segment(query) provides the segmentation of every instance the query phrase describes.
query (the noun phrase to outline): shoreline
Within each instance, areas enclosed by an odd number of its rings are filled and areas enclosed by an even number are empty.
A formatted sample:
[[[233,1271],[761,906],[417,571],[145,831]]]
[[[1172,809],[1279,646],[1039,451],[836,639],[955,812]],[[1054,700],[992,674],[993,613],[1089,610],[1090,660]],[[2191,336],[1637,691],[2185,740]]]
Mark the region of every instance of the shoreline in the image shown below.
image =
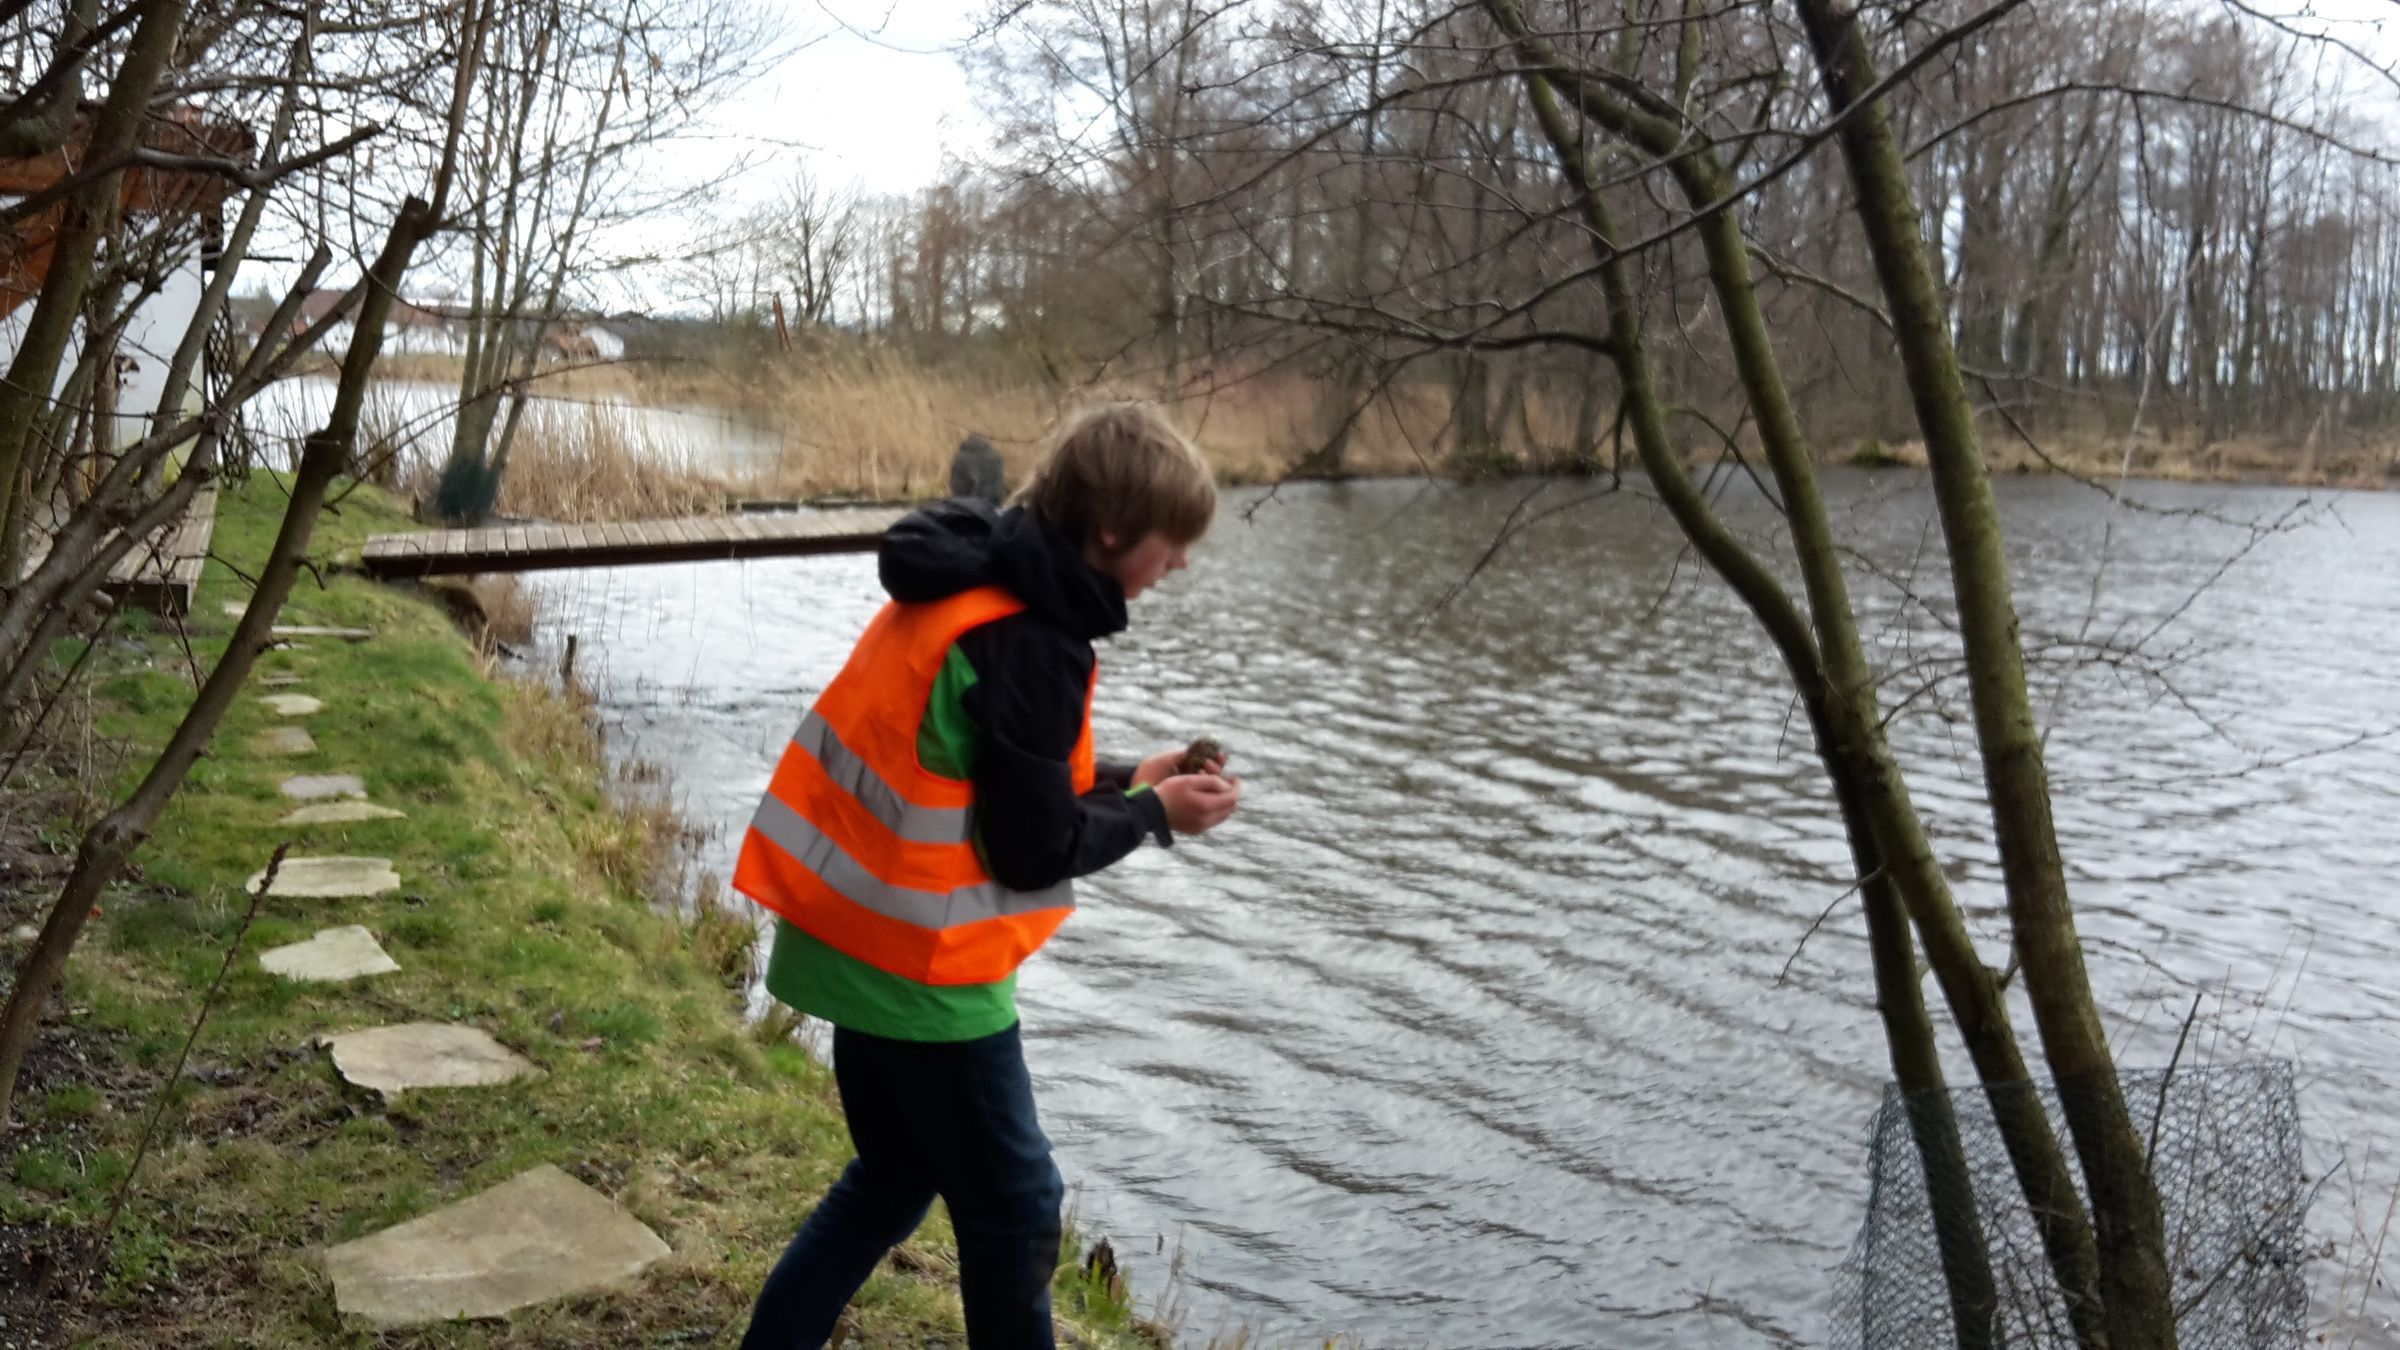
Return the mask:
[[[1058,414],[1084,399],[977,368],[928,366],[905,359],[852,353],[805,377],[775,368],[749,380],[704,364],[633,361],[602,367],[557,367],[537,373],[531,393],[564,404],[619,407],[670,416],[716,416],[781,446],[769,458],[682,471],[748,495],[792,497],[844,492],[880,497],[912,495],[946,481],[951,448],[969,431],[988,436],[1015,477],[1021,477]],[[2173,428],[2147,431],[2132,442],[2132,480],[2376,490],[2400,489],[2400,452],[2347,434],[2297,439],[2246,433],[2208,444]],[[1328,480],[1302,469],[1311,452],[1296,449],[1321,397],[1304,379],[1279,377],[1170,399],[1170,411],[1190,429],[1227,487]],[[1395,411],[1361,421],[1344,478],[1484,479],[1566,471],[1552,446],[1562,432],[1531,440],[1532,425],[1489,452],[1467,455],[1447,443],[1438,390],[1395,391]],[[2081,426],[2045,433],[2038,452],[2003,425],[1983,427],[1984,461],[1993,475],[2056,475],[2113,483],[2129,461],[2123,433]],[[1814,444],[1819,469],[1926,467],[1920,444],[1871,440]],[[455,371],[443,379],[443,357],[399,357],[378,379],[436,390],[455,389]],[[640,439],[601,427],[580,430],[581,439],[626,444],[558,447],[583,460],[625,453]],[[1695,471],[1725,458],[1719,445],[1688,446],[1684,462]]]
[[[499,1323],[446,1322],[412,1333],[413,1344],[734,1344],[765,1271],[850,1154],[830,1074],[789,1038],[763,1042],[741,1010],[754,930],[677,917],[685,889],[657,881],[676,821],[611,778],[584,703],[540,684],[498,676],[430,593],[383,586],[328,568],[327,585],[294,594],[285,622],[373,630],[372,639],[274,649],[75,953],[19,1092],[21,1126],[0,1136],[0,1310],[10,1337],[53,1331],[80,1344],[369,1344],[377,1336],[336,1311],[321,1251],[446,1207],[546,1164],[561,1169],[651,1227],[672,1253],[619,1290],[539,1303]],[[92,785],[104,800],[122,792],[188,705],[193,683],[174,625],[134,614],[94,654],[95,737],[126,750]],[[328,1033],[415,1021],[449,1022],[488,1033],[538,1071],[507,1086],[376,1093],[345,1084],[315,1040]],[[850,1316],[869,1344],[961,1339],[954,1248],[939,1212],[863,1289]],[[281,496],[264,472],[222,498],[217,547],[187,626],[192,657],[205,669],[232,629],[222,605],[248,594],[232,570],[264,555],[279,521]],[[398,887],[357,900],[268,897],[245,932],[245,880],[286,839],[294,857],[373,854],[388,859]],[[1138,1317],[1120,1283],[1085,1279],[1071,1237],[1054,1294],[1061,1325],[1092,1347],[1158,1346],[1170,1335]],[[301,985],[262,971],[258,953],[352,923],[369,929],[400,969],[348,983]],[[93,1237],[229,944],[242,945],[107,1246]],[[357,772],[372,802],[406,812],[405,819],[286,825],[285,775]],[[0,935],[39,918],[56,888],[42,874],[76,833],[53,825],[45,843],[11,831]],[[321,521],[311,554],[330,565],[371,533],[415,529],[395,502],[364,487]],[[288,687],[324,703],[302,721],[317,748],[288,758],[268,756],[258,738],[294,726],[261,702]],[[12,806],[53,805],[22,781]]]

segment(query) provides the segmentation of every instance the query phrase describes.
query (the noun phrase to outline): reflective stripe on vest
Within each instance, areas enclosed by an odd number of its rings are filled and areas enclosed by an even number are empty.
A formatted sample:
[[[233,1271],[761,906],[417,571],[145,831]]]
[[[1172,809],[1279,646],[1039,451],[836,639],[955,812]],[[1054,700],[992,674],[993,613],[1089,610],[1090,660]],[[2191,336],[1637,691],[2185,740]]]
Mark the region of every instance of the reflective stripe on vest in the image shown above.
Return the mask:
[[[1024,608],[1009,592],[988,586],[927,605],[887,604],[788,744],[745,838],[733,886],[825,943],[881,969],[929,984],[985,983],[1004,978],[1057,929],[1073,906],[1072,885],[1066,881],[1036,892],[1014,892],[991,879],[973,845],[973,785],[931,773],[916,758],[916,737],[931,690],[957,638],[970,629]],[[1083,725],[1069,765],[1075,792],[1089,791],[1095,777],[1087,686]]]
[[[821,716],[812,710],[792,737],[791,746],[808,752],[823,769],[826,779],[864,805],[872,815],[904,841],[933,844],[969,843],[972,819],[969,808],[923,806],[909,802],[878,776],[865,760],[846,747]],[[779,804],[771,795],[761,805]]]

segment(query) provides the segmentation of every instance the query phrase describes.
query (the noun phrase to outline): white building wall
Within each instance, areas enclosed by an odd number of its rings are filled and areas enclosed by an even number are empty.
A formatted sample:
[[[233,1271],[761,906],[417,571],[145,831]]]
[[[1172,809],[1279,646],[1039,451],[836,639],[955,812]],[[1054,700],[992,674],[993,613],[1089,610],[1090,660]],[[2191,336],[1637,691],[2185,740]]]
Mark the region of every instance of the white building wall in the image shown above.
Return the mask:
[[[464,335],[447,323],[438,325],[387,326],[382,352],[389,353],[463,356],[465,351]]]
[[[205,284],[195,247],[156,293],[146,298],[129,321],[118,352],[133,365],[120,379],[113,442],[118,448],[141,438],[149,419],[169,399],[165,381],[172,356],[196,310]],[[15,360],[37,303],[29,298],[0,321],[0,371]],[[84,335],[79,320],[70,338],[51,393],[61,395],[81,352]],[[193,385],[187,385],[172,402],[177,406],[196,406],[198,369],[196,365]]]
[[[118,394],[115,444],[120,448],[142,438],[150,418],[163,407],[198,411],[203,364],[195,361],[191,379],[176,391],[167,389],[168,368],[196,313],[206,284],[195,249],[172,273],[157,293],[146,300],[129,322],[118,352],[133,367],[121,377]]]

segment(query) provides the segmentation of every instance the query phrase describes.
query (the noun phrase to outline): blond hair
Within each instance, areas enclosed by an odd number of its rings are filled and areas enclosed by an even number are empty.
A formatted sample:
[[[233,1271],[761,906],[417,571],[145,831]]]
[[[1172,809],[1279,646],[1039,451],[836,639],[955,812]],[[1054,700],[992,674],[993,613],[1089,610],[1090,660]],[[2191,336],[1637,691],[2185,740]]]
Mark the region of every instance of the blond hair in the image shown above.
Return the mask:
[[[1213,472],[1196,447],[1152,403],[1129,401],[1105,405],[1071,417],[1011,500],[1088,544],[1102,543],[1105,533],[1118,551],[1130,548],[1154,530],[1176,543],[1192,543],[1208,530],[1218,502]]]

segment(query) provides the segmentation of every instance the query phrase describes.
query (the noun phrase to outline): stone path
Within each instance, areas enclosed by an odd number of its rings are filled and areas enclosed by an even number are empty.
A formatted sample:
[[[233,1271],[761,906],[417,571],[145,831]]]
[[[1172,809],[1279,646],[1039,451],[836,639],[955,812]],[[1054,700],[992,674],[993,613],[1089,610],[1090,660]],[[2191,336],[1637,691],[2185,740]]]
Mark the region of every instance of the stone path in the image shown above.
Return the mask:
[[[285,779],[280,785],[281,792],[287,797],[302,801],[312,801],[341,797],[363,799],[366,795],[363,780],[356,775],[332,774],[328,775],[300,775]]]
[[[336,1071],[351,1084],[390,1095],[415,1089],[501,1085],[540,1072],[536,1066],[480,1029],[447,1023],[419,1022],[366,1029],[319,1038],[331,1051]]]
[[[339,800],[300,807],[280,818],[277,824],[290,825],[349,823],[373,820],[405,818],[406,812],[361,800]]]
[[[351,925],[322,930],[306,941],[270,949],[259,954],[260,965],[270,973],[301,982],[340,982],[374,975],[400,972],[401,967],[382,949],[370,931],[363,926]]]
[[[333,1283],[337,1308],[378,1328],[395,1328],[460,1318],[498,1317],[532,1304],[630,1281],[671,1251],[657,1235],[607,1198],[554,1166],[542,1165],[460,1203],[326,1251],[323,1264]]]
[[[533,1304],[623,1285],[672,1252],[663,1240],[604,1195],[547,1164],[465,1200],[322,1253],[338,1311],[380,1329],[468,1318],[499,1317]],[[539,1074],[540,1068],[478,1028],[439,1022],[414,1022],[353,1030],[320,1038],[336,1073],[353,1085],[388,1095],[419,1089],[491,1087]],[[401,968],[366,926],[351,924],[322,929],[308,939],[259,953],[260,968],[288,981],[332,984],[400,972]],[[389,858],[311,855],[285,858],[268,893],[277,897],[337,899],[387,893],[402,883]],[[279,792],[299,805],[276,821],[280,827],[406,819],[406,812],[368,801],[364,780],[357,774],[305,774],[281,779]],[[313,754],[317,744],[303,727],[283,724],[252,736],[249,749],[263,758]],[[302,719],[325,710],[320,698],[297,692],[263,695],[259,701],[278,717]],[[368,630],[278,625],[276,638],[336,637],[361,642],[373,636]],[[285,690],[304,683],[296,674],[262,678],[261,685]],[[245,884],[253,890],[265,880],[262,871]],[[243,606],[228,601],[226,611],[238,616]]]
[[[256,734],[251,739],[252,748],[257,753],[270,756],[293,757],[314,754],[317,749],[316,742],[306,729],[294,726],[279,726]]]
[[[399,888],[400,879],[388,859],[378,857],[324,856],[320,857],[287,857],[266,893],[274,897],[309,898],[351,898],[375,895]],[[263,871],[254,874],[245,882],[245,892],[255,891],[267,874]]]

